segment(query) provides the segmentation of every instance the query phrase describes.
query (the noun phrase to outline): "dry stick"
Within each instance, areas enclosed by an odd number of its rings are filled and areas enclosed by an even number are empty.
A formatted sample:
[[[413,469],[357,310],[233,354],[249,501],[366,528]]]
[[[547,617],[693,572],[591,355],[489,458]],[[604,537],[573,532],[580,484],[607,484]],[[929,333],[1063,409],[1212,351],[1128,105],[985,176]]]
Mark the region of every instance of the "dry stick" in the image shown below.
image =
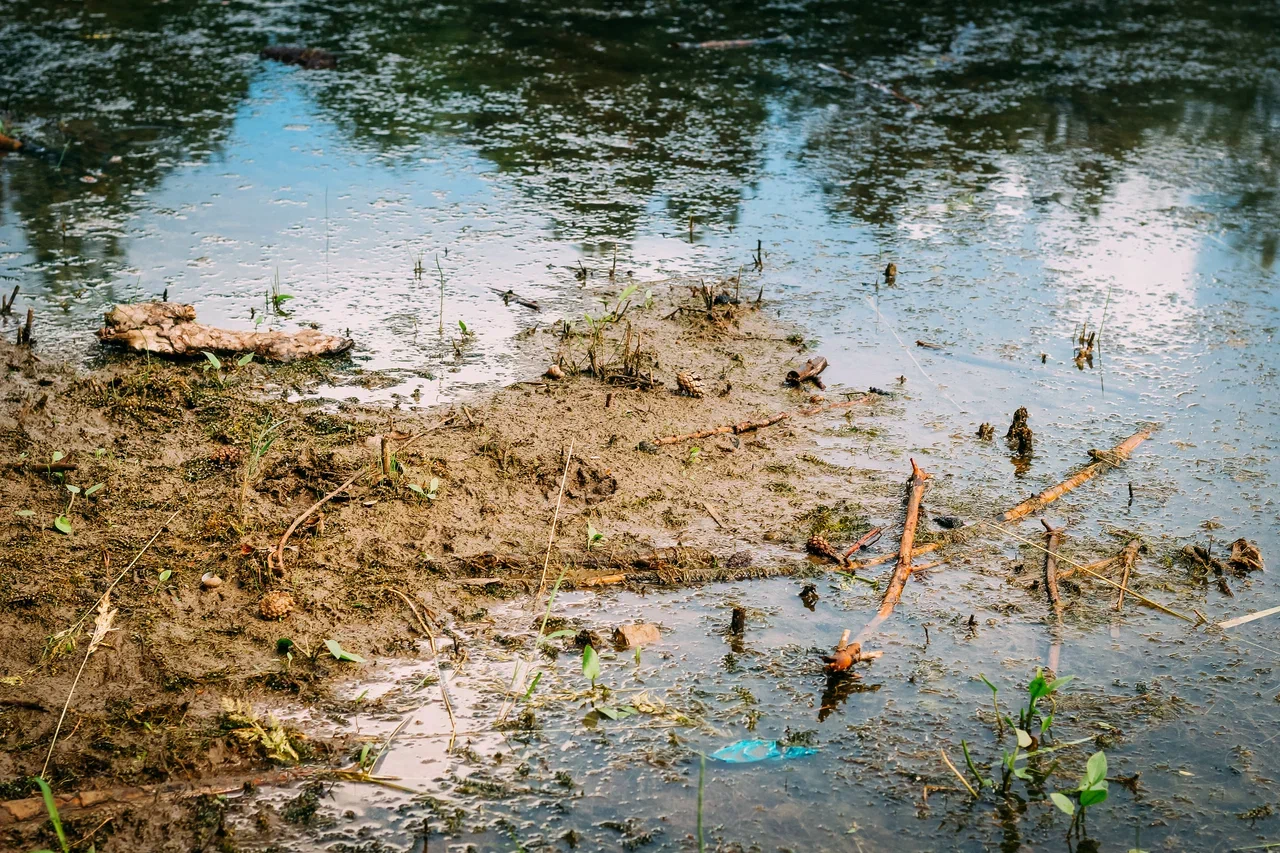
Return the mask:
[[[740,434],[771,426],[796,415],[809,416],[823,412],[871,403],[879,399],[878,395],[867,394],[854,399],[800,409],[794,412],[781,412],[759,421],[744,421],[733,424],[708,428],[685,434],[673,435],[653,440],[654,444],[660,446],[676,444],[722,434]]]
[[[451,724],[451,731],[456,734],[456,722],[446,687],[444,677],[439,665],[438,656],[434,635],[410,598],[404,593],[392,587],[383,587],[388,591],[400,597],[410,609],[423,633],[427,636],[431,650],[444,705]]]
[[[1086,566],[1075,562],[1059,553],[1057,558],[1074,566],[1077,570],[1118,589],[1122,590],[1145,604],[1182,620],[1198,625],[1204,620],[1190,617],[1142,595],[1133,590],[1126,585],[1121,584],[1093,571]],[[995,523],[982,521],[978,523],[992,528],[1018,541],[1040,550],[1045,550],[1043,546]]]
[[[996,521],[1003,523],[1018,520],[1037,511],[1091,479],[1117,465],[1128,458],[1132,451],[1152,435],[1150,429],[1143,428],[1109,451],[1093,451],[1095,461],[1062,482],[1025,501],[1005,512]]]
[[[1129,542],[1125,547],[1119,558],[1123,568],[1121,582],[1122,587],[1128,584],[1131,571],[1135,564],[1141,544],[1140,540],[1135,539]],[[1125,592],[1121,589],[1115,606],[1116,612],[1122,612]]]
[[[284,548],[288,540],[300,525],[313,513],[330,500],[351,486],[358,478],[364,474],[366,469],[362,466],[341,485],[323,497],[295,519],[281,538],[274,552],[268,554],[268,567],[277,574],[283,576],[284,572]]]
[[[913,546],[924,490],[930,475],[918,467],[912,458],[912,474],[907,483],[908,491],[906,513],[900,544],[897,564],[877,614],[857,636],[854,641],[859,646],[891,615],[899,600],[912,570]]]
[[[865,545],[879,537],[883,531],[883,527],[874,527],[866,533],[855,542],[842,556],[846,559]]]
[[[23,460],[23,461],[4,463],[4,467],[10,470],[20,471],[27,470],[46,473],[74,471],[78,467],[77,463],[64,461],[43,463],[33,460]]]
[[[1062,623],[1063,608],[1057,582],[1057,552],[1062,542],[1062,528],[1054,528],[1046,520],[1040,519],[1046,531],[1045,570],[1046,586],[1049,598],[1059,625]]]
[[[555,537],[558,521],[558,516],[560,509],[569,467],[572,456],[573,441],[572,438],[567,449],[565,464],[560,484],[552,522],[551,524],[541,577],[536,597],[540,597],[545,590],[545,584],[550,555]]]
[[[1216,626],[1223,630],[1236,627],[1269,616],[1280,613],[1280,606],[1277,606],[1221,622]]]

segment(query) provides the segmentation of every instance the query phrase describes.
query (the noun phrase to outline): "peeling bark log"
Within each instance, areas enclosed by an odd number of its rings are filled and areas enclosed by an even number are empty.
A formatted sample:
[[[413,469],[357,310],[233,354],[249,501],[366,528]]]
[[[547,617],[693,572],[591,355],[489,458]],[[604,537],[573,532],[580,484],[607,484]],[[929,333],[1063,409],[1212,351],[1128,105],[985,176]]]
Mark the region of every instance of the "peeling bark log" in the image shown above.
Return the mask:
[[[163,302],[118,305],[105,315],[106,326],[97,333],[103,342],[119,343],[135,351],[166,355],[194,355],[204,351],[219,353],[252,353],[266,360],[289,362],[301,358],[335,355],[347,352],[354,346],[353,340],[306,329],[293,333],[226,330],[196,323],[194,306]]]

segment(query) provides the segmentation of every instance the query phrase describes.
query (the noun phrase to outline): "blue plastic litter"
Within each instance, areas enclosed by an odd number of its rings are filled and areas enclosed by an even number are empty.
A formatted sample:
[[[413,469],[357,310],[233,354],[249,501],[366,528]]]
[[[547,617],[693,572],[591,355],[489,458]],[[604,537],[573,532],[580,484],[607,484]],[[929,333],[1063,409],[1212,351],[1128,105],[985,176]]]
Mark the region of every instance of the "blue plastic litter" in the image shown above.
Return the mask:
[[[750,739],[739,741],[721,748],[710,755],[714,759],[729,763],[752,763],[770,759],[793,759],[815,754],[818,750],[810,747],[798,746],[780,747],[777,741]]]

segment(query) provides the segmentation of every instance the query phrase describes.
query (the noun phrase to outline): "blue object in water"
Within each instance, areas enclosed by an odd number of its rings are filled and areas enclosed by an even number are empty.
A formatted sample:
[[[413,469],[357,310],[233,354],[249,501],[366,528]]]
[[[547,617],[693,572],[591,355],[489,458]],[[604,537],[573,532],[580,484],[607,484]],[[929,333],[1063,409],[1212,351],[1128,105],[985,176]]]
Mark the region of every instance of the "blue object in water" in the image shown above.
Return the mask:
[[[739,741],[721,748],[710,755],[714,759],[729,763],[752,763],[770,759],[787,759],[803,757],[816,753],[817,749],[801,746],[780,747],[776,741],[750,739]]]

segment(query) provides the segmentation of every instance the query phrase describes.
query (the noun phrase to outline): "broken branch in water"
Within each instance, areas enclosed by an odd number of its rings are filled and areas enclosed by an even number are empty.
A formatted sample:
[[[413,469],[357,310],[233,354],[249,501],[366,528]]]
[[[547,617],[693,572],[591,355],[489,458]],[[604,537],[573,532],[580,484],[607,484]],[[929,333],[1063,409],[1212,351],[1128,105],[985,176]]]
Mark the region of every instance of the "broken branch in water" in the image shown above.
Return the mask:
[[[1048,596],[1058,622],[1062,621],[1063,608],[1058,587],[1057,564],[1057,552],[1062,542],[1062,528],[1055,528],[1050,525],[1047,520],[1041,519],[1046,531],[1045,566],[1045,579]]]
[[[303,329],[295,333],[226,330],[196,323],[194,306],[161,302],[118,305],[105,315],[106,326],[97,332],[99,340],[121,344],[135,351],[166,355],[197,355],[203,351],[228,353],[251,352],[266,360],[289,362],[299,358],[343,354],[354,346],[352,339],[325,334],[312,329]]]
[[[780,36],[760,38],[724,40],[711,40],[700,42],[677,42],[673,45],[679,49],[692,50],[696,49],[713,50],[735,49],[793,42],[792,38],[785,34]]]
[[[1039,510],[1098,475],[1117,466],[1129,457],[1133,450],[1151,436],[1150,428],[1143,428],[1109,451],[1091,451],[1090,455],[1096,460],[1080,471],[1058,484],[1019,504],[1001,515],[996,521],[1005,523],[1023,518]]]
[[[847,670],[856,663],[877,659],[883,655],[883,651],[862,652],[860,644],[856,642],[849,643],[850,632],[847,628],[843,633],[831,656],[823,656],[822,660],[826,663],[826,670],[830,673],[839,673]]]
[[[844,552],[843,557],[847,559],[851,555],[862,548],[877,541],[883,533],[883,527],[873,527],[862,536],[851,546]]]
[[[906,511],[896,567],[877,614],[859,634],[854,642],[860,646],[863,641],[874,633],[881,623],[891,615],[899,600],[912,571],[913,546],[924,491],[930,475],[918,466],[912,458],[912,474],[907,483],[907,498]]]
[[[816,356],[807,361],[803,369],[799,370],[792,370],[787,373],[785,380],[787,384],[798,387],[807,381],[813,382],[819,389],[826,390],[819,376],[828,367],[828,360],[821,356]]]
[[[1121,586],[1115,608],[1119,613],[1123,609],[1125,590],[1129,582],[1131,572],[1135,565],[1138,554],[1141,547],[1141,540],[1135,539],[1127,544],[1119,556],[1118,559],[1122,566]]]
[[[819,63],[818,68],[839,75],[852,82],[862,83],[919,109],[923,108],[921,104],[884,84],[865,78],[859,78],[845,71],[824,63]]]
[[[490,288],[502,298],[505,304],[509,304],[512,302],[535,311],[541,311],[541,307],[537,302],[520,297],[514,293],[511,289],[503,290],[499,288]]]

